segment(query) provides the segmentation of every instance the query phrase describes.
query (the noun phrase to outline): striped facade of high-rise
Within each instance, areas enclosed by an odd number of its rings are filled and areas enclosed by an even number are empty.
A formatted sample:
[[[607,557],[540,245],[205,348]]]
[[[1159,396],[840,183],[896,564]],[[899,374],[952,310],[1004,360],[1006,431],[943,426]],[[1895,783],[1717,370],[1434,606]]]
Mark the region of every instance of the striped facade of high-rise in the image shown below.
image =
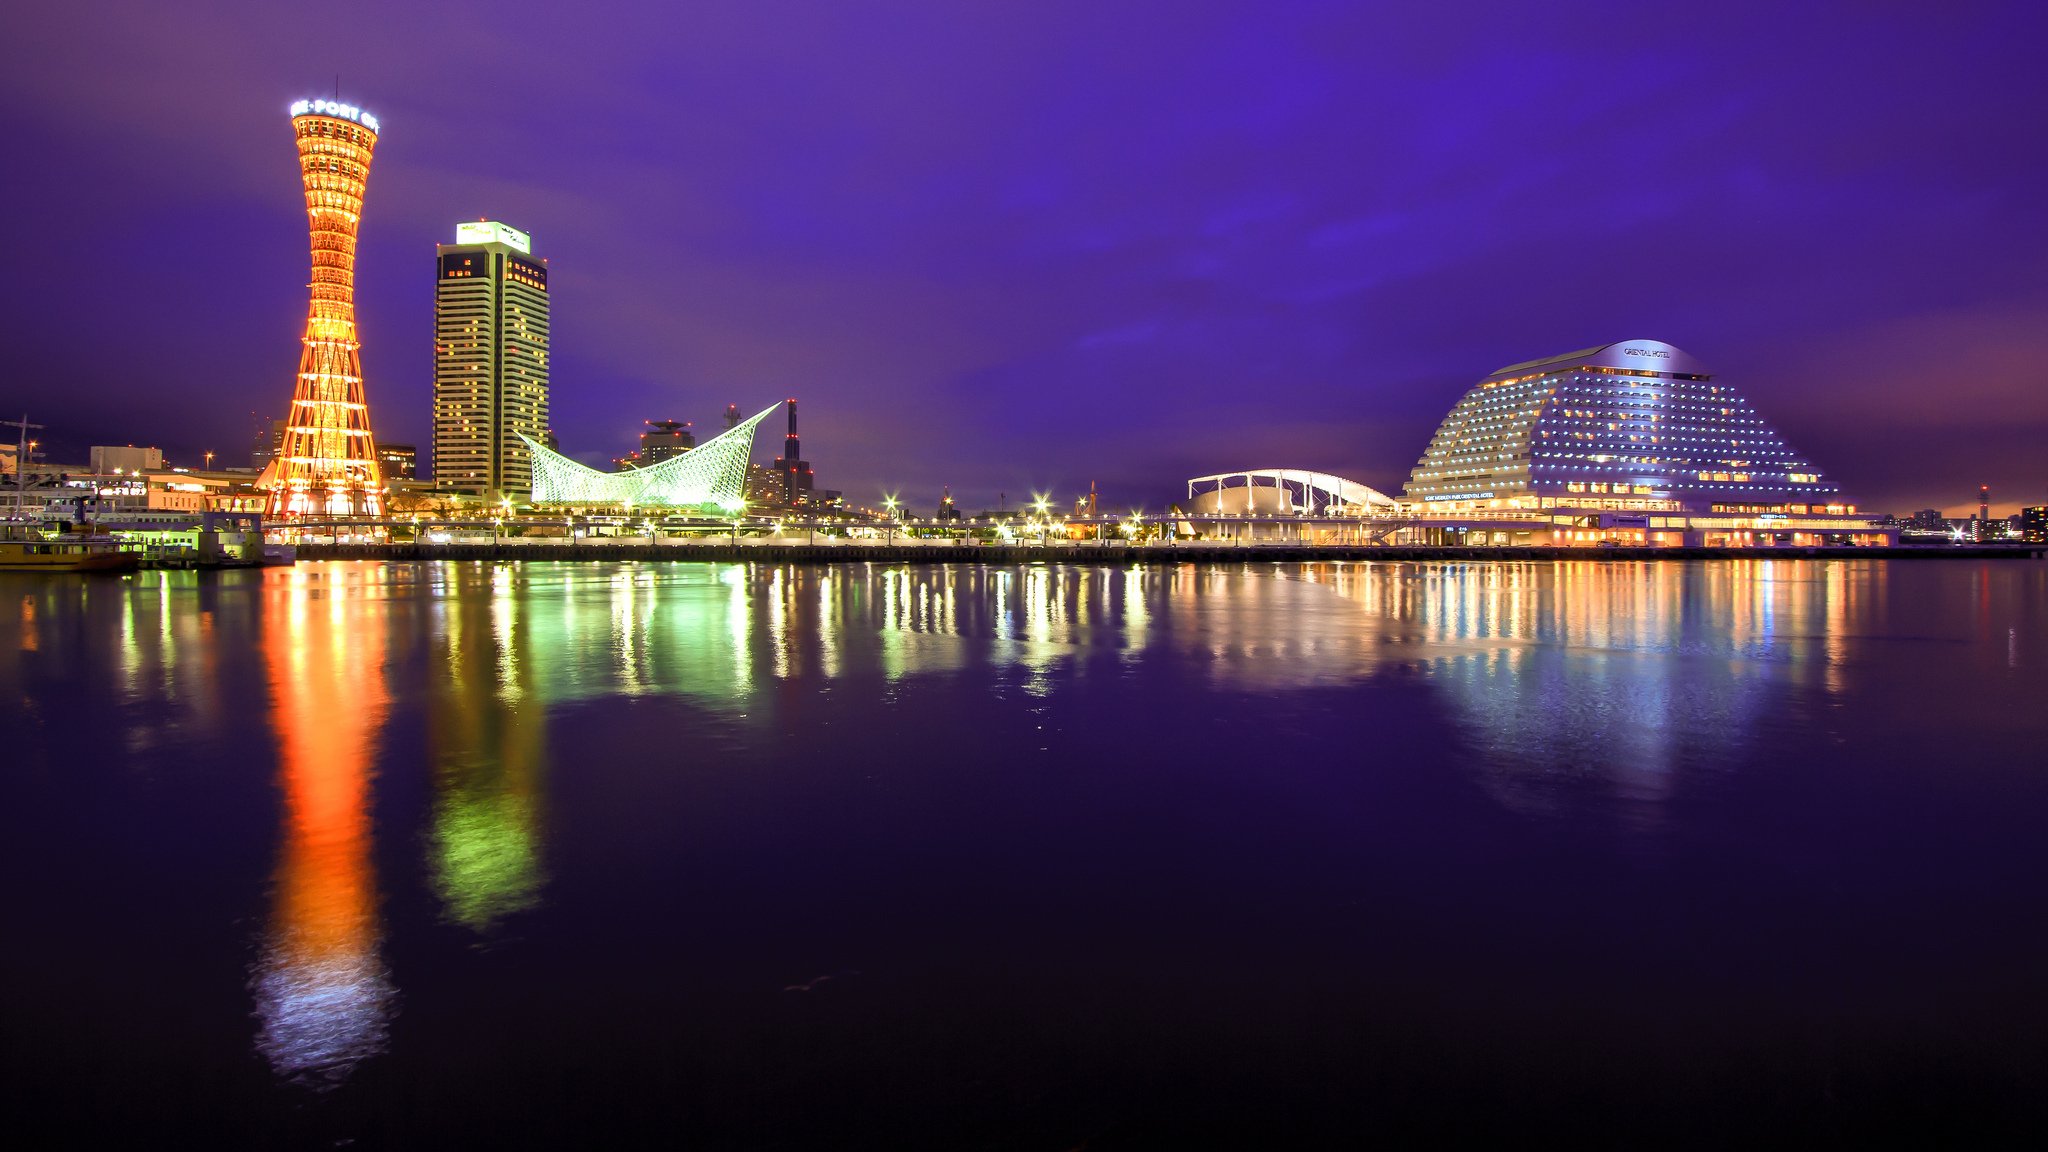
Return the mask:
[[[532,255],[528,235],[493,221],[459,225],[456,243],[437,246],[433,423],[433,477],[436,488],[475,496],[492,503],[530,501],[533,486],[532,458],[522,435],[545,443],[549,421],[549,301],[546,263]]]

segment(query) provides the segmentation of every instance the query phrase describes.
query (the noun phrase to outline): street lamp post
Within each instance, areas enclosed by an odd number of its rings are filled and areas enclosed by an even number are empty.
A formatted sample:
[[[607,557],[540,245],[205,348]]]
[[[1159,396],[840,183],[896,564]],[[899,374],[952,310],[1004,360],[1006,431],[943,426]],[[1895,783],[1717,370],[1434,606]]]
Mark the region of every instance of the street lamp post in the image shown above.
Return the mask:
[[[25,508],[25,491],[27,479],[27,466],[32,465],[36,456],[39,442],[34,440],[28,440],[25,453],[17,463],[17,514],[26,519]]]
[[[105,478],[104,474],[95,473],[93,484],[94,495],[93,506],[93,518],[94,522],[104,521]],[[112,471],[117,484],[117,500],[119,479],[123,473],[122,469],[118,467]]]
[[[884,503],[886,511],[885,530],[885,545],[893,546],[893,534],[896,523],[896,512],[899,502],[895,496],[891,495],[885,497]]]

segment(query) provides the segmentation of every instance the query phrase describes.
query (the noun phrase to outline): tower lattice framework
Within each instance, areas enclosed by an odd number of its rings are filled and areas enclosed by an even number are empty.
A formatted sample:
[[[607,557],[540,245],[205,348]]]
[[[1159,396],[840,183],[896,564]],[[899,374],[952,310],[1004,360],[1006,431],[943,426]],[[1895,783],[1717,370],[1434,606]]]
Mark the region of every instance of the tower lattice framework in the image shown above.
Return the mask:
[[[359,227],[372,153],[378,137],[376,120],[356,108],[329,101],[310,101],[294,106],[292,119],[306,198],[311,244],[310,304],[292,404],[273,475],[269,477],[268,520],[381,517],[385,496],[366,404],[354,310],[354,271]]]

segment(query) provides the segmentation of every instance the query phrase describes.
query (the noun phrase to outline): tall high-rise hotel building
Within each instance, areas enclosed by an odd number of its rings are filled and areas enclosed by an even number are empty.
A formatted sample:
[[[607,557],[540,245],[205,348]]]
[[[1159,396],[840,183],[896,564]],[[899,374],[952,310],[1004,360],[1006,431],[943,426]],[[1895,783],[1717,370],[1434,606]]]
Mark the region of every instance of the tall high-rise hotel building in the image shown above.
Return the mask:
[[[532,491],[532,460],[520,434],[545,443],[549,421],[549,311],[546,264],[532,255],[529,235],[497,222],[459,223],[455,243],[437,246],[433,444],[433,475],[436,488],[475,495],[491,502],[528,500]]]

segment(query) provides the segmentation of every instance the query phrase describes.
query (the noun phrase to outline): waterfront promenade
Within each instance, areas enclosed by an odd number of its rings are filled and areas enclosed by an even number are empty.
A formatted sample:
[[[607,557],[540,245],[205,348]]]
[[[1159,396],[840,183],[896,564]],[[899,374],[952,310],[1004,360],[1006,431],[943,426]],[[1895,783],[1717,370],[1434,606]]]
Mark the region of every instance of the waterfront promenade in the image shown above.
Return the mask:
[[[780,563],[924,563],[1013,564],[1047,562],[1126,565],[1239,564],[1250,562],[1382,561],[1683,560],[1714,559],[2038,559],[2048,554],[2048,545],[1975,546],[1678,548],[1373,546],[1290,543],[1252,544],[1138,544],[1088,541],[1041,544],[995,544],[961,540],[806,543],[755,538],[738,542],[705,540],[661,543],[580,540],[574,543],[525,541],[425,543],[318,543],[298,546],[300,560],[617,562],[622,561],[754,561]]]

